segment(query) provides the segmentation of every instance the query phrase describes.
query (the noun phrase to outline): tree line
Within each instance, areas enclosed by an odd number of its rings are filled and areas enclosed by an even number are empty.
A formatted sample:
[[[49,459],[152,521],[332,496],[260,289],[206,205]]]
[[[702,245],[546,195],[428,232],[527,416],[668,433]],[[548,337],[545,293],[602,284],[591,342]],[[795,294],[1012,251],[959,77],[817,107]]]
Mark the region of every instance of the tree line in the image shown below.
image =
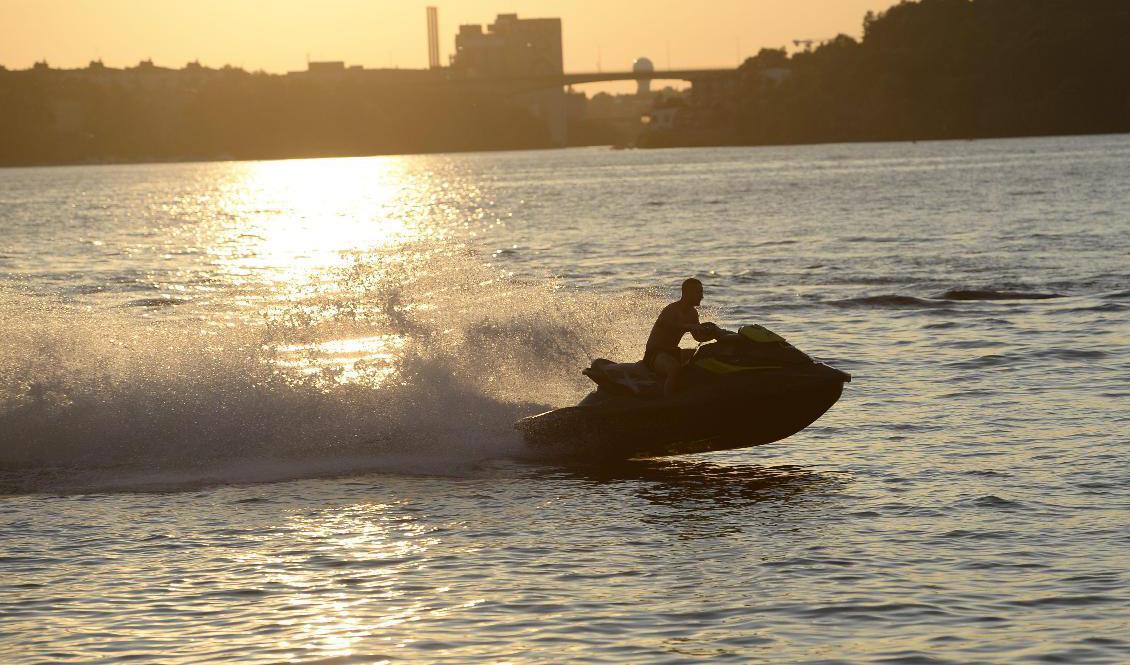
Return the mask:
[[[161,70],[162,80],[131,70],[103,74],[90,70],[50,70],[0,71],[0,165],[231,159],[260,159],[547,147],[552,143],[544,124],[503,97],[465,89],[376,82],[346,75],[332,80],[274,75],[227,68],[200,72]]]
[[[861,41],[842,35],[813,49],[789,55],[782,50],[765,50],[741,64],[733,103],[732,142],[745,144],[971,138],[1093,133],[1130,132],[1130,3],[1125,0],[922,0],[903,2],[879,14],[867,13]],[[767,74],[774,71],[788,74],[776,79]]]

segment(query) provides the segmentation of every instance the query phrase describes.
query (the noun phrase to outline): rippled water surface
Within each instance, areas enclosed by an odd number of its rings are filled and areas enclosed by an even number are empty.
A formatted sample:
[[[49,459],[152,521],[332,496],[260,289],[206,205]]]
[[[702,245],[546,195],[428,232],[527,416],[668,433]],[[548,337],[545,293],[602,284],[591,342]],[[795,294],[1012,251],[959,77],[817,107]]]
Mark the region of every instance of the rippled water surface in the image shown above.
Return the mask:
[[[1130,444],[1130,136],[997,141],[661,151],[586,150],[278,162],[0,169],[0,662],[425,662],[1130,662]],[[590,389],[577,371],[593,357],[638,358],[652,318],[684,277],[695,274],[706,283],[705,317],[729,325],[762,322],[811,354],[854,375],[840,402],[811,428],[777,444],[721,454],[568,467],[532,455],[510,426],[519,417],[575,402]]]

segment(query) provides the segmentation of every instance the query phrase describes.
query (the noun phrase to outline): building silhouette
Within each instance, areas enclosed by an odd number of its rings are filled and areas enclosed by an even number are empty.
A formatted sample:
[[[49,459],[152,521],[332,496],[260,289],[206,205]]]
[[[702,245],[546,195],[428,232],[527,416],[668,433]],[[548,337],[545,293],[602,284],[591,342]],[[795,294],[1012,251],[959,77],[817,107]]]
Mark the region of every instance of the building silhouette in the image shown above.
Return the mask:
[[[509,80],[558,79],[564,74],[561,19],[555,18],[520,19],[517,14],[499,14],[494,23],[484,27],[480,25],[461,25],[456,37],[456,48],[451,60],[451,75],[458,79],[492,81],[503,86]],[[554,145],[563,146],[567,140],[568,111],[564,89],[559,82],[539,90],[513,92],[514,102],[527,108],[531,114],[545,124]]]
[[[451,62],[452,69],[460,75],[472,78],[526,78],[561,75],[563,71],[563,54],[561,20],[557,18],[519,19],[517,14],[501,14],[485,30],[479,25],[461,25],[456,38],[456,49]]]
[[[159,66],[146,58],[133,67],[115,68],[94,60],[84,69],[55,69],[42,60],[28,70],[11,71],[0,67],[0,164],[317,156],[451,150],[538,148],[602,142],[629,145],[640,128],[640,118],[652,101],[647,80],[661,74],[693,81],[696,99],[712,100],[722,109],[726,86],[700,86],[697,79],[717,73],[700,71],[658,72],[642,57],[630,71],[563,73],[562,21],[558,18],[521,18],[516,14],[500,14],[488,25],[461,25],[447,66],[440,66],[438,11],[427,8],[428,69],[366,68],[339,60],[307,61],[305,70],[278,75],[226,66],[214,69],[193,61],[180,70]],[[569,86],[609,80],[637,80],[641,94],[613,103],[595,104]],[[607,113],[588,113],[603,106]]]

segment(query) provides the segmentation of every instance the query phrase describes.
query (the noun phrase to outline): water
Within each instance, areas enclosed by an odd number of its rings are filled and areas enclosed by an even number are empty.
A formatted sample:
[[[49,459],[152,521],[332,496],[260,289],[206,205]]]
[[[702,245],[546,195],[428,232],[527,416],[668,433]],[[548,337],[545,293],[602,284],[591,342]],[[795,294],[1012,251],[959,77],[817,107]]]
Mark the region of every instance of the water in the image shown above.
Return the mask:
[[[6,662],[455,661],[1000,663],[1130,661],[1127,579],[1130,361],[1130,136],[999,141],[660,151],[586,150],[280,162],[0,169],[0,660]],[[747,450],[601,467],[564,467],[530,456],[510,426],[518,417],[575,401],[589,389],[577,370],[591,357],[638,358],[651,318],[682,279],[695,273],[706,283],[705,317],[729,325],[762,322],[804,350],[853,374],[842,401],[812,427],[784,442]]]

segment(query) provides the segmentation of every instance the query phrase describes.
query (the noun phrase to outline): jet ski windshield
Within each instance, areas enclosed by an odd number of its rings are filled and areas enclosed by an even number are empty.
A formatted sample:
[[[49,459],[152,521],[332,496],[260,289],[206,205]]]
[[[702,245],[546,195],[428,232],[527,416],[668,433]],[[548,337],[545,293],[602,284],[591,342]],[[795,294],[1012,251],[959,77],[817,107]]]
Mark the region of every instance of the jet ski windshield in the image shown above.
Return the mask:
[[[715,342],[701,345],[695,354],[691,364],[706,370],[721,373],[761,369],[781,369],[791,366],[814,365],[814,360],[775,333],[760,325],[742,326],[736,333],[718,328]]]

